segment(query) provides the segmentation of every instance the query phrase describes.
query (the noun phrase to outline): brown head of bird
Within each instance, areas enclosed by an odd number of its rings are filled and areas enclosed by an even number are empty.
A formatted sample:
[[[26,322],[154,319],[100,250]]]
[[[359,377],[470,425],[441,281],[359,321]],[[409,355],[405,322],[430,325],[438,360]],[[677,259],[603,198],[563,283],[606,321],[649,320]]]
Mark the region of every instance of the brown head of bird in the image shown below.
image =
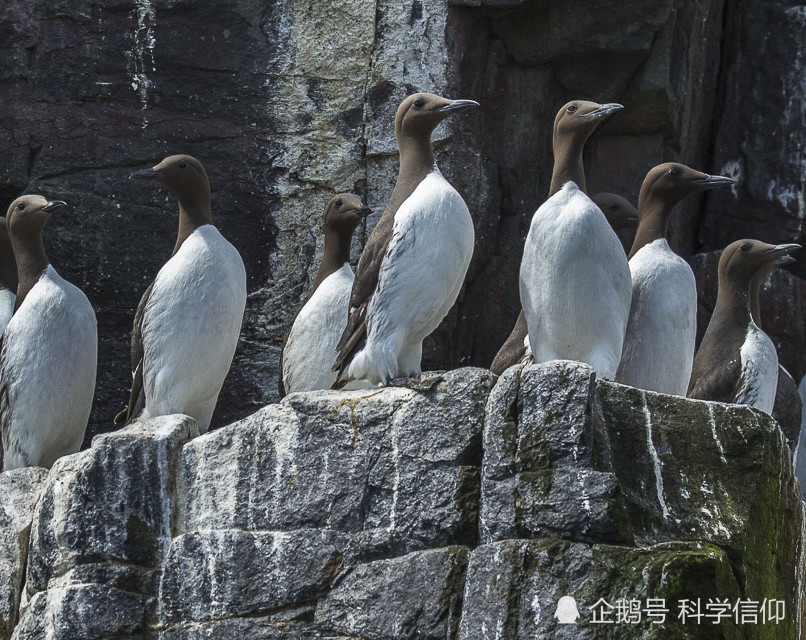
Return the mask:
[[[445,118],[468,108],[480,106],[477,102],[470,100],[452,100],[430,93],[416,93],[405,98],[398,107],[395,118],[395,130],[399,141],[401,137],[412,137],[430,139],[432,132]]]
[[[596,194],[591,198],[594,202],[604,214],[611,227],[614,231],[636,227],[638,223],[638,212],[635,206],[625,198],[613,193],[604,192]]]
[[[719,297],[724,293],[740,296],[745,300],[748,296],[751,283],[756,287],[760,284],[756,278],[758,272],[769,272],[778,266],[792,263],[795,259],[790,255],[802,247],[797,244],[784,244],[774,245],[751,239],[736,240],[724,250],[720,258],[718,270],[719,278]]]
[[[677,162],[668,162],[656,166],[649,171],[642,184],[638,202],[639,222],[635,240],[630,254],[631,258],[644,246],[656,240],[667,236],[669,221],[673,210],[684,198],[704,191],[731,185],[735,182],[732,178],[707,174]]]
[[[583,193],[587,190],[583,165],[583,150],[588,139],[599,126],[609,117],[624,107],[617,103],[602,104],[583,100],[574,100],[563,105],[555,116],[553,128],[554,169],[549,194],[554,195],[567,181],[574,181]]]
[[[67,206],[65,202],[57,200],[51,202],[39,195],[26,195],[14,200],[9,207],[6,218],[10,239],[16,262],[19,279],[15,309],[19,308],[26,295],[34,286],[49,265],[49,260],[45,252],[42,235],[45,225],[57,209]]]

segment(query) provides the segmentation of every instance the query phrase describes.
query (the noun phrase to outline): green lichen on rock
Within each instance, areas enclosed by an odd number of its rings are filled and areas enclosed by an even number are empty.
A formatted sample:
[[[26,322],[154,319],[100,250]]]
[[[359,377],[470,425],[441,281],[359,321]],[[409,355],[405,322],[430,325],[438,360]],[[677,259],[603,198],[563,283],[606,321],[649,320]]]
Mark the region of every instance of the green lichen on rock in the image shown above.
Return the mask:
[[[684,624],[678,618],[680,600],[701,601],[703,613],[707,601],[717,593],[724,599],[735,601],[741,595],[725,552],[714,546],[697,543],[665,543],[643,548],[575,543],[554,538],[541,538],[530,540],[506,540],[479,547],[470,553],[464,611],[460,631],[460,639],[493,638],[511,639],[552,638],[556,639],[649,640],[739,640],[745,637],[742,630],[730,621],[723,620],[716,626],[709,620],[689,620]],[[601,600],[614,607],[621,601],[640,602],[641,615],[619,623],[615,609],[604,615],[597,613],[597,618],[614,620],[613,624],[594,624],[594,611],[603,607]],[[574,626],[560,625],[555,617],[557,604],[563,595],[575,598],[580,617]],[[667,609],[662,624],[652,624],[662,619],[646,615],[647,598],[665,598],[660,608]],[[478,634],[484,627],[491,632]]]

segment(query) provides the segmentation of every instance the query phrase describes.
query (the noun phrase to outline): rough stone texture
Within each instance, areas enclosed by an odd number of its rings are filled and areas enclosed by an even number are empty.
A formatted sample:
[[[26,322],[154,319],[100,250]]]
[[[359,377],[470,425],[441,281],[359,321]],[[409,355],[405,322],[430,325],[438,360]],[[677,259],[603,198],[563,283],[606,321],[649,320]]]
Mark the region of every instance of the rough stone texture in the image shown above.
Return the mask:
[[[29,536],[34,510],[47,474],[47,470],[40,468],[26,468],[0,474],[0,639],[8,640],[15,625],[23,584],[28,552]]]
[[[175,205],[163,191],[127,181],[127,174],[173,152],[190,152],[204,161],[211,179],[216,222],[245,257],[250,295],[241,341],[212,426],[228,424],[275,400],[279,349],[297,311],[303,305],[322,247],[320,224],[324,204],[336,190],[357,190],[376,211],[355,236],[355,257],[381,213],[393,186],[397,163],[391,117],[398,102],[408,91],[427,90],[480,100],[482,109],[456,117],[436,131],[439,165],[468,201],[478,239],[464,292],[444,323],[424,345],[425,369],[448,369],[466,365],[488,366],[517,316],[519,258],[532,213],[546,197],[551,169],[551,123],[559,105],[574,97],[621,102],[627,107],[590,141],[587,160],[590,191],[615,191],[635,201],[645,171],[660,161],[681,160],[707,171],[732,173],[742,178],[736,190],[688,200],[672,220],[672,245],[684,255],[719,248],[736,234],[791,241],[802,235],[801,52],[803,13],[798,7],[751,0],[551,1],[491,0],[345,0],[333,5],[304,0],[215,2],[211,0],[90,0],[79,5],[65,0],[9,0],[0,7],[0,89],[4,105],[0,113],[0,213],[17,194],[38,191],[67,200],[73,209],[50,223],[45,242],[57,269],[86,291],[98,313],[100,341],[98,389],[87,438],[112,428],[111,418],[125,403],[129,386],[128,335],[138,298],[172,250],[176,221]],[[797,350],[806,349],[806,337],[797,336]],[[781,36],[764,40],[767,27]]]
[[[802,44],[806,29],[806,11],[796,3],[737,0],[726,14],[725,29],[726,41],[722,59],[723,79],[718,106],[715,110],[714,168],[739,180],[731,192],[714,193],[707,203],[700,234],[710,249],[718,249],[739,238],[751,237],[774,243],[800,241],[804,234],[804,171],[806,167],[806,130],[804,118],[806,95],[803,82],[806,54]],[[800,276],[806,275],[806,268],[802,260],[793,267]]]
[[[734,601],[741,595],[726,555],[718,547],[697,543],[668,543],[637,549],[600,544],[589,545],[555,539],[539,538],[534,540],[507,540],[478,547],[471,552],[459,639],[464,640],[531,640],[535,638],[570,640],[601,638],[640,638],[648,640],[675,638],[743,638],[735,624],[727,622],[715,628],[691,621],[683,626],[677,618],[677,601],[684,598],[706,602],[716,594]],[[645,608],[646,598],[659,593],[664,593],[669,611],[663,624],[653,625],[652,621],[661,619],[641,614],[641,622],[634,625],[592,625],[592,608],[603,596],[610,605],[619,599],[642,600],[641,609]],[[575,597],[580,618],[575,625],[558,625],[555,615],[559,598],[571,594]],[[611,609],[610,621],[617,618]]]
[[[795,485],[790,450],[778,425],[769,416],[746,407],[694,401],[648,392],[605,381],[594,384],[592,369],[578,363],[556,361],[533,366],[509,368],[495,388],[487,405],[481,501],[480,543],[492,543],[512,538],[555,538],[598,544],[654,545],[671,541],[708,542],[718,546],[730,562],[742,595],[762,600],[771,593],[781,594],[799,612],[804,566],[802,531],[797,523],[804,522],[804,504]],[[794,636],[794,614],[787,632]]]
[[[604,468],[591,465],[592,446],[591,411],[596,386],[592,369],[581,364],[559,361],[540,367],[511,367],[502,376],[491,395],[487,408],[484,437],[484,474],[480,523],[480,542],[485,543],[504,539],[542,536],[623,542],[629,541],[629,532],[623,530],[623,507],[619,500],[616,476]]]
[[[448,547],[443,549],[418,552],[390,560],[383,560],[361,565],[346,573],[324,601],[317,607],[316,620],[324,632],[336,631],[352,637],[382,640],[403,640],[409,638],[438,639],[455,637],[458,628],[467,563],[468,550],[463,547]]]
[[[103,638],[120,634],[142,633],[153,602],[149,602],[171,537],[174,506],[176,459],[183,443],[199,434],[195,421],[186,416],[167,416],[131,425],[117,432],[96,437],[90,449],[58,460],[50,471],[35,512],[31,529],[26,579],[19,624],[13,637],[17,640],[36,637],[43,625],[52,625],[55,638]]]
[[[780,429],[769,417],[747,408],[674,398],[595,380],[590,368],[577,362],[512,367],[495,383],[489,371],[470,368],[449,372],[428,393],[402,388],[293,394],[232,425],[199,437],[193,420],[171,415],[94,438],[91,449],[60,459],[43,481],[30,532],[26,579],[14,640],[82,640],[116,638],[319,640],[603,638],[749,639],[800,638],[804,590],[806,523],[788,449]],[[677,600],[740,597],[784,599],[788,615],[779,626],[737,631],[728,623],[712,630],[676,621]],[[611,636],[592,627],[590,608],[601,597],[611,603],[621,598],[666,598],[671,611],[662,632],[649,624],[614,627]],[[582,616],[576,628],[555,626],[554,608],[562,595],[574,595]],[[0,541],[13,537],[18,525],[1,521]]]
[[[482,369],[463,369],[445,374],[445,380],[429,395],[402,388],[293,394],[278,405],[270,405],[244,421],[195,440],[184,449],[179,470],[180,495],[176,523],[179,532],[234,528],[252,531],[294,531],[298,529],[319,528],[353,534],[359,547],[353,552],[374,557],[445,545],[475,543],[483,412],[493,375]]]

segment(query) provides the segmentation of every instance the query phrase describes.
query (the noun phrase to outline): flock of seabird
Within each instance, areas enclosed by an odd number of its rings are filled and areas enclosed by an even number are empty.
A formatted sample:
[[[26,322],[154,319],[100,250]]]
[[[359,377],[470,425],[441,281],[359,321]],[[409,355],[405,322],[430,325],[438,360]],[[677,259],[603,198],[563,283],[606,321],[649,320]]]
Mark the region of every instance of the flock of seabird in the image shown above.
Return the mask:
[[[637,208],[615,193],[588,196],[582,159],[586,141],[621,105],[575,100],[559,109],[553,127],[554,166],[548,199],[534,212],[523,252],[519,281],[522,312],[490,368],[497,374],[516,364],[563,359],[588,363],[599,376],[639,388],[693,398],[747,404],[771,414],[777,385],[778,361],[774,345],[758,325],[759,288],[775,267],[790,262],[798,244],[771,245],[751,239],[735,241],[720,256],[717,306],[695,358],[696,286],[692,268],[669,248],[666,229],[677,203],[695,193],[732,184],[731,178],[705,174],[678,163],[660,164],[649,171],[641,188]],[[450,100],[427,92],[408,96],[396,110],[395,129],[400,157],[399,175],[389,202],[368,240],[354,274],[349,262],[352,233],[371,211],[356,194],[338,193],[327,203],[324,216],[324,254],[308,300],[295,319],[282,351],[279,393],[397,384],[425,391],[440,377],[421,378],[422,342],[435,330],[458,298],[473,253],[475,228],[466,202],[436,167],[430,135],[444,118],[479,105],[471,100]],[[97,362],[96,316],[84,293],[58,275],[46,256],[42,235],[49,217],[66,203],[28,194],[13,201],[0,225],[0,459],[3,471],[26,466],[51,466],[58,457],[80,450],[94,394]],[[191,415],[205,433],[236,349],[246,301],[246,276],[241,256],[213,225],[208,176],[198,159],[177,154],[131,177],[159,183],[179,200],[179,226],[173,253],[143,295],[135,314],[131,345],[133,383],[128,406],[114,419],[117,424],[174,413]],[[615,231],[637,226],[632,250],[626,255]]]

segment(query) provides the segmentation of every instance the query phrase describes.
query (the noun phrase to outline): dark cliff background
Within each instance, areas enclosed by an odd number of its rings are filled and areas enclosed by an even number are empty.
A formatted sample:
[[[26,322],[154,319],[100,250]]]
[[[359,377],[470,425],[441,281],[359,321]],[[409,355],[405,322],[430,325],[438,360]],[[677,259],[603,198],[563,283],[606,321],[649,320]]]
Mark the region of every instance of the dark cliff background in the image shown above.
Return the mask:
[[[678,160],[708,172],[735,176],[736,187],[686,202],[673,221],[672,245],[683,257],[714,251],[743,236],[778,242],[803,242],[806,88],[803,72],[806,8],[795,3],[754,0],[416,0],[274,1],[152,0],[88,2],[0,0],[0,211],[23,192],[67,200],[71,209],[50,221],[45,242],[55,268],[86,291],[97,312],[101,342],[95,405],[87,437],[112,428],[111,417],[125,405],[130,377],[127,341],[139,295],[171,253],[176,225],[176,204],[166,193],[126,179],[131,172],[179,151],[197,156],[209,171],[216,223],[245,257],[250,295],[240,346],[212,425],[224,425],[275,399],[278,356],[283,337],[305,297],[322,249],[319,222],[330,194],[347,189],[361,193],[376,212],[356,237],[355,258],[388,199],[397,172],[392,117],[399,100],[414,89],[479,100],[483,107],[437,130],[438,161],[443,172],[465,197],[476,222],[477,245],[462,296],[439,330],[426,342],[424,369],[489,364],[518,314],[518,264],[531,215],[546,196],[551,170],[551,123],[558,107],[571,98],[621,102],[626,108],[592,138],[587,155],[590,191],[616,191],[635,202],[645,171],[661,161]],[[779,273],[765,290],[764,325],[777,342],[781,358],[797,381],[806,372],[805,287],[800,277]],[[698,261],[704,323],[710,310],[714,260]],[[796,275],[806,275],[806,259],[795,266]]]

